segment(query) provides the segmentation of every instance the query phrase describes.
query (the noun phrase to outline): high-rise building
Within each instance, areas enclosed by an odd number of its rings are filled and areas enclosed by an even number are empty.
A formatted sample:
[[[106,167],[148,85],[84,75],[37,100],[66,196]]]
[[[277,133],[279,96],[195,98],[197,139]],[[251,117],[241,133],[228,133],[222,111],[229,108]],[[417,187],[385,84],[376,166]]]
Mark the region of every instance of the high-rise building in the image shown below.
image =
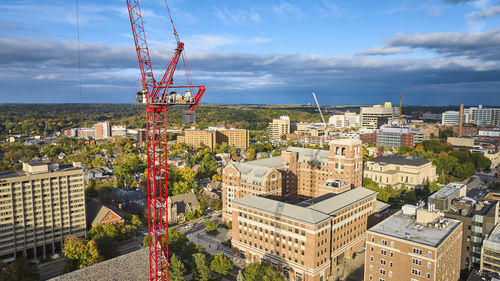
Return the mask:
[[[297,196],[316,197],[331,192],[338,193],[338,187],[328,183],[335,181],[346,183],[350,187],[358,187],[362,185],[362,172],[363,168],[362,149],[362,142],[358,139],[338,139],[330,142],[330,151],[325,150],[290,147],[279,156],[240,163],[230,163],[223,169],[223,219],[230,220],[232,211],[231,202],[241,197],[252,195],[259,195],[268,196],[285,201],[294,200]]]
[[[457,281],[460,277],[460,262],[462,238],[462,223],[457,220],[443,217],[439,211],[431,211],[406,204],[403,209],[368,230],[366,238],[364,281],[395,280],[427,280],[436,281],[440,280]]]
[[[111,128],[110,123],[106,121],[107,122],[103,122],[94,124],[93,128],[94,130],[94,135],[95,139],[106,139],[110,137],[111,137]]]
[[[423,135],[421,131],[417,129],[412,127],[402,126],[387,126],[383,125],[380,129],[376,131],[376,140],[377,146],[392,147],[408,146],[412,147],[418,143],[421,143],[423,140]]]
[[[79,138],[90,139],[88,138],[93,138],[95,137],[95,133],[93,128],[78,128],[77,133]]]
[[[397,119],[399,115],[399,107],[393,107],[390,102],[386,102],[383,106],[381,105],[375,105],[371,107],[361,107],[361,125],[362,129],[369,130],[374,130],[379,129],[382,125],[386,124],[390,124],[390,122]]]
[[[246,196],[233,201],[232,228],[232,248],[250,262],[268,263],[283,273],[288,280],[308,280],[315,281],[326,280],[343,258],[349,256],[363,248],[366,233],[368,217],[374,212],[376,204],[376,192],[359,187],[336,195],[331,193],[295,205],[257,196]]]
[[[477,107],[471,107],[464,110],[464,114],[465,113],[469,115],[470,122],[482,127],[489,125],[500,125],[500,108],[484,108],[481,104]]]
[[[208,146],[211,150],[215,149],[216,145],[224,142],[229,145],[233,145],[237,148],[247,148],[249,144],[249,131],[245,129],[223,128],[216,127],[205,130],[201,130],[189,129],[184,131],[184,135],[177,136],[177,143],[184,143],[195,148],[199,148],[204,145]]]
[[[462,277],[466,278],[469,274],[471,269],[479,269],[481,258],[481,244],[486,237],[494,228],[498,221],[498,202],[494,200],[474,199],[466,197],[467,185],[458,183],[451,183],[429,196],[428,201],[428,205],[432,208],[444,212],[444,216],[461,221],[463,225],[461,263],[460,269]]]
[[[39,162],[23,163],[23,170],[15,171],[0,172],[0,259],[16,258],[22,256],[30,258],[46,257],[62,250],[64,240],[68,235],[85,236],[86,232],[85,201],[83,179],[83,170],[79,164],[67,165],[62,165]]]
[[[399,189],[403,184],[409,189],[413,189],[424,184],[426,180],[432,181],[437,180],[436,168],[431,162],[424,158],[399,156],[400,155],[390,155],[388,156],[379,156],[365,162],[364,171],[364,177],[368,178],[378,183],[382,187],[389,185]]]
[[[329,125],[335,129],[349,128],[353,127],[358,129],[361,125],[361,115],[357,114],[353,112],[346,112],[343,114],[332,115],[329,119]]]
[[[274,119],[270,124],[269,122],[268,131],[269,139],[273,140],[277,140],[281,139],[281,136],[288,134],[290,134],[290,126],[291,126],[289,117],[287,116],[281,116],[280,119]]]

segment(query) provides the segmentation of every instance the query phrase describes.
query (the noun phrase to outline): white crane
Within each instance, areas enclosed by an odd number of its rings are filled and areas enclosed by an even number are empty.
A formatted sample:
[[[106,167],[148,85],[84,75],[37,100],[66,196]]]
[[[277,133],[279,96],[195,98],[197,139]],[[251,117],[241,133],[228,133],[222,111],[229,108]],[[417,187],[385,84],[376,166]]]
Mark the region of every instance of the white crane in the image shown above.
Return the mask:
[[[316,96],[314,92],[312,92],[312,94],[316,103],[319,112],[323,123],[325,127],[325,133],[324,131],[325,139],[325,143],[327,140],[327,135],[328,135],[327,131],[328,127],[327,123],[326,123],[323,115],[319,104]]]

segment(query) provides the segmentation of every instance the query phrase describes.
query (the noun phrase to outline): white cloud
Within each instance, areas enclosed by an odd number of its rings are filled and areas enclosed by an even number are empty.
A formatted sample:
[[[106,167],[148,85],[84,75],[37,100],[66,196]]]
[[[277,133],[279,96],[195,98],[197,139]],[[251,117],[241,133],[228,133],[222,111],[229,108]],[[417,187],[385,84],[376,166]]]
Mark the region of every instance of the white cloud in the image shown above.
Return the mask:
[[[410,53],[414,51],[410,49],[404,49],[399,47],[381,46],[376,46],[371,49],[367,50],[363,50],[356,53],[356,55],[360,55],[364,56],[371,55],[390,55],[395,54]]]

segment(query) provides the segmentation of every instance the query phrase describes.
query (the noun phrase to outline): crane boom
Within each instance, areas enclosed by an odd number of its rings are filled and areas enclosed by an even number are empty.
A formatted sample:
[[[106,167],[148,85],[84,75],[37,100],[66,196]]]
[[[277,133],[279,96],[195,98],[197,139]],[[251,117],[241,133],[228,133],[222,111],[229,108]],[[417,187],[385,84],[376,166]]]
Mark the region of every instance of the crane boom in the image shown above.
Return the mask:
[[[318,101],[314,92],[312,92],[313,96],[319,111],[322,121],[325,126],[325,130],[327,128],[327,124],[326,123],[320,107]]]

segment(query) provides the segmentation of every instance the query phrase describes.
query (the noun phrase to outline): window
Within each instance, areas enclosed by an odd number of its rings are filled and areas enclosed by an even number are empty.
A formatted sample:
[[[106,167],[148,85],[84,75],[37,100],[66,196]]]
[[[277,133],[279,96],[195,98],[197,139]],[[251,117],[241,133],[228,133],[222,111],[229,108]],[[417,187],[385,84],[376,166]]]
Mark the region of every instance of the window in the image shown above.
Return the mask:
[[[373,256],[370,256],[370,261],[374,262],[372,261],[374,260]]]
[[[422,255],[423,251],[421,249],[417,248],[413,248],[413,253]],[[431,252],[429,252],[429,255],[431,255]]]
[[[381,253],[382,255],[386,255],[387,254],[386,250],[382,249],[381,248]]]
[[[412,264],[421,265],[422,264],[421,260],[414,258],[412,260]]]
[[[380,274],[385,275],[386,272],[385,269],[381,268],[380,270]]]
[[[430,279],[431,278],[431,274],[429,273],[427,273],[427,278]]]
[[[381,241],[382,245],[387,245],[387,240],[383,239]]]
[[[373,265],[370,265],[369,268],[370,271],[373,271]]]
[[[430,269],[431,267],[431,262],[428,262],[427,264],[427,268]]]
[[[413,268],[412,267],[411,272],[412,274],[416,275],[421,276],[421,271],[417,269]]]
[[[373,277],[370,273],[369,278],[369,280],[373,280]]]
[[[381,258],[380,262],[382,265],[386,265],[386,260],[382,259]]]
[[[388,275],[390,276],[388,277],[392,277],[392,271],[389,271]]]
[[[391,259],[394,255],[394,254],[391,250],[390,255]]]

